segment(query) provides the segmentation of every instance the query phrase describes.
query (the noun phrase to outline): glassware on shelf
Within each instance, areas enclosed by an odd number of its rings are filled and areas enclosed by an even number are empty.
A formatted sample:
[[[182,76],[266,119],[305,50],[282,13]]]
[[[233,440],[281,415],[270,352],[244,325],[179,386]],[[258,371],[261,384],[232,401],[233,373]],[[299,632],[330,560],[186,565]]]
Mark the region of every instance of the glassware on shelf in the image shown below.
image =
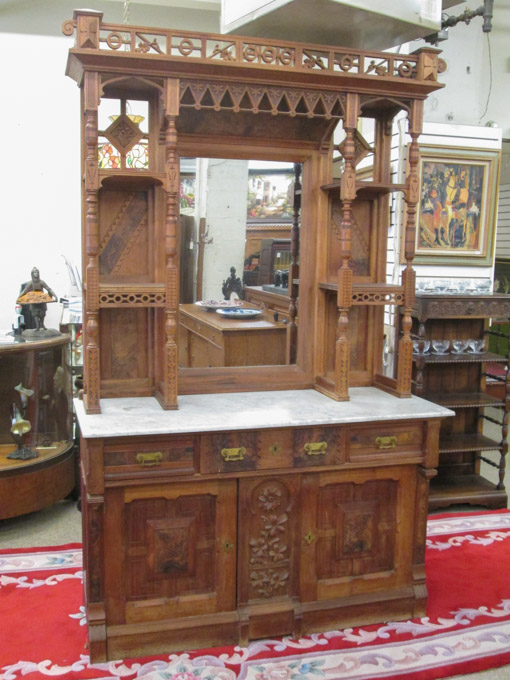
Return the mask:
[[[434,279],[433,283],[435,291],[439,293],[446,293],[450,287],[451,283],[450,279]]]
[[[458,354],[465,353],[467,350],[469,345],[469,341],[468,340],[460,339],[453,339],[452,342],[453,349],[453,353]]]
[[[488,279],[482,279],[484,280],[479,280],[474,282],[474,288],[476,293],[489,293],[491,288],[491,281]]]
[[[430,280],[428,279],[420,279],[416,281],[416,291],[421,293],[425,292],[429,289],[430,285]]]
[[[430,340],[425,340],[421,341],[423,344],[423,350],[424,351],[420,352],[420,341],[418,340],[413,340],[413,353],[416,354],[428,354],[430,350],[430,346],[431,344]]]
[[[447,353],[450,346],[450,340],[437,339],[432,341],[432,346],[434,354],[438,354],[443,355]]]
[[[467,292],[469,289],[471,285],[471,281],[468,279],[463,279],[456,282],[455,281],[455,286],[459,294],[463,294]]]
[[[485,339],[470,339],[469,342],[469,350],[471,353],[480,354],[485,352]]]

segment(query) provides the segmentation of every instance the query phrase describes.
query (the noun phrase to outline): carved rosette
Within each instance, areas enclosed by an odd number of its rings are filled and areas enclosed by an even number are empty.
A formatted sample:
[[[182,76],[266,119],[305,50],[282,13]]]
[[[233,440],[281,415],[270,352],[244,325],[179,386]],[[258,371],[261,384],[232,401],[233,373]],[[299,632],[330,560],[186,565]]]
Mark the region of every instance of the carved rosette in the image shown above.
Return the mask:
[[[249,542],[249,579],[253,598],[267,598],[284,595],[288,591],[291,530],[289,518],[290,500],[289,493],[285,486],[276,480],[272,480],[258,485],[253,491],[251,503],[251,513],[253,518],[251,523],[252,537]]]

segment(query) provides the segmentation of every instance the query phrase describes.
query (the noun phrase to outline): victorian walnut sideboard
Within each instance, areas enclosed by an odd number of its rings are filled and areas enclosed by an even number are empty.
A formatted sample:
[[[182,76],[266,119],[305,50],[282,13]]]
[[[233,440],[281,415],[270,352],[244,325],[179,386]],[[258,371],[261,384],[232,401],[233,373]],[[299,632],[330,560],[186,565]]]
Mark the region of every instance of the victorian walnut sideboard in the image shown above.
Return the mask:
[[[85,594],[92,661],[218,644],[245,642],[252,638],[317,631],[386,619],[424,615],[426,599],[424,555],[429,480],[435,475],[440,420],[452,412],[412,395],[412,311],[415,297],[414,238],[419,191],[418,146],[425,97],[438,88],[439,52],[429,47],[408,55],[103,23],[101,12],[79,10],[63,27],[65,35],[76,33],[76,44],[69,52],[67,74],[79,83],[82,101],[82,218],[84,293],[84,396],[76,405],[82,436],[83,523]],[[276,161],[294,164],[300,186],[294,197],[286,321],[273,321],[281,342],[277,361],[250,365],[189,365],[179,334],[193,303],[179,304],[179,270],[184,254],[179,252],[180,162],[183,157]],[[390,199],[392,192],[402,192],[406,205],[402,279],[396,286],[385,282]],[[405,184],[393,184],[390,170],[391,130],[395,116],[407,115],[410,140]],[[402,330],[394,373],[384,370],[383,355],[385,309],[402,307]],[[355,167],[367,154],[372,156],[373,181],[358,181]],[[374,143],[369,144],[358,129],[364,118],[373,128]],[[342,157],[342,178],[333,177],[333,152]],[[340,125],[344,140],[335,145],[333,133]]]

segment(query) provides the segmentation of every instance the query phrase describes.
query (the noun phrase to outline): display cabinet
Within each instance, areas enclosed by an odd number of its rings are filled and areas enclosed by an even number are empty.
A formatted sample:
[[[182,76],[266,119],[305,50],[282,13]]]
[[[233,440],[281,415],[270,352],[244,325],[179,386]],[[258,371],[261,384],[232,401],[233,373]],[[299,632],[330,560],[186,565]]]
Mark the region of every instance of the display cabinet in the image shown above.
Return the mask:
[[[455,411],[455,417],[443,420],[440,434],[438,476],[431,482],[430,507],[434,509],[462,503],[482,505],[492,508],[506,507],[508,498],[504,483],[510,401],[510,386],[508,374],[509,355],[499,355],[489,350],[489,338],[492,334],[501,335],[497,325],[489,327],[489,319],[509,321],[510,315],[510,296],[496,293],[484,295],[418,295],[413,312],[413,336],[417,344],[413,360],[413,392],[425,398]],[[480,474],[480,464],[482,460],[497,469],[497,482],[490,481]],[[495,396],[487,390],[487,378],[497,381],[503,392]],[[430,344],[445,340],[444,353],[438,353]],[[488,437],[483,432],[489,422],[495,435]],[[497,460],[487,457],[490,451],[497,453]],[[493,369],[501,365],[502,371]],[[473,348],[481,350],[474,353]]]
[[[47,339],[18,342],[11,336],[2,336],[0,344],[0,520],[32,512],[53,504],[69,495],[75,488],[75,464],[73,450],[71,407],[71,375],[65,359],[70,338],[67,334]]]
[[[411,395],[414,231],[419,197],[418,146],[424,98],[438,88],[439,52],[429,47],[404,55],[104,23],[100,12],[79,10],[64,26],[66,36],[76,31],[76,44],[69,52],[67,72],[81,86],[82,128],[84,319],[84,400],[76,406],[82,434],[84,568],[91,658],[95,661],[200,646],[240,642],[259,637],[310,632],[395,617],[423,616],[426,599],[424,552],[429,480],[435,475],[439,421],[452,412]],[[224,159],[223,168],[234,168],[214,196],[219,200],[241,176],[239,161],[254,159],[292,163],[299,178],[290,230],[287,310],[280,319],[265,311],[263,339],[256,351],[227,351],[226,337],[234,335],[234,325],[220,324],[193,300],[179,306],[178,283],[183,254],[178,247],[180,158]],[[390,193],[403,192],[406,205],[404,272],[398,286],[385,283]],[[390,174],[391,129],[394,118],[404,111],[409,127],[408,175],[403,185],[392,184]],[[395,374],[382,376],[383,314],[386,306],[402,307],[402,334]],[[230,254],[239,246],[242,272],[246,234],[211,232],[206,237]],[[333,181],[333,133],[340,124],[345,138],[335,149],[343,158],[342,180]],[[367,153],[373,154],[373,182],[357,182],[356,166]],[[369,119],[376,133],[373,146],[358,132],[361,117]],[[261,330],[248,324],[238,334],[248,344]],[[241,188],[232,193],[220,213],[227,216]],[[211,223],[200,215],[199,238]]]

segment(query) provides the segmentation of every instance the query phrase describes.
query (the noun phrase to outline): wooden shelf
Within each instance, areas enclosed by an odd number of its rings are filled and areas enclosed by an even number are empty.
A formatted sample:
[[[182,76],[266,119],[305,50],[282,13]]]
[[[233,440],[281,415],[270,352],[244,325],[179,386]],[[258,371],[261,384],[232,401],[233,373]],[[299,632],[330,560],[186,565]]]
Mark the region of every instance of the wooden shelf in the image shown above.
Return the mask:
[[[132,170],[99,170],[99,175],[100,185],[106,189],[146,189],[155,185],[163,185],[165,181],[165,174],[143,170],[130,169]]]
[[[439,452],[443,453],[458,452],[500,450],[502,445],[498,442],[478,433],[461,433],[453,435],[441,437],[439,443]]]
[[[447,408],[460,408],[483,407],[492,406],[498,408],[502,408],[505,406],[504,402],[485,393],[477,392],[455,393],[427,393],[420,396],[426,399]]]
[[[464,504],[483,505],[493,509],[506,507],[508,498],[505,489],[497,489],[495,484],[477,474],[468,475],[441,475],[431,480],[429,502],[429,509],[436,509],[456,504]]]
[[[398,184],[377,182],[373,182],[358,180],[356,183],[356,187],[357,197],[367,199],[390,193],[394,191],[406,191],[406,184]],[[329,192],[332,191],[340,191],[340,184],[341,180],[336,180],[331,183],[320,186],[321,190]]]
[[[444,364],[467,363],[481,363],[485,362],[504,363],[506,364],[507,360],[506,357],[490,352],[486,352],[479,354],[466,352],[457,354],[451,352],[446,354],[413,354],[413,361],[417,363],[422,362],[429,365],[432,364]]]

